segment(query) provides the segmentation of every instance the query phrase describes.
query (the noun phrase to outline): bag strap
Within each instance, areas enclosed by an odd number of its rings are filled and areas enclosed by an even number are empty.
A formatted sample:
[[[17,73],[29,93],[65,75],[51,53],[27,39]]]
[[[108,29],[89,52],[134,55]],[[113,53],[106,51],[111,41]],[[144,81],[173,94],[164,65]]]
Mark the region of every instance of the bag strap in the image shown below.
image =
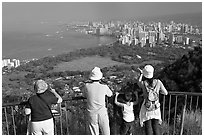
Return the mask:
[[[146,89],[147,92],[148,90],[147,91],[148,88],[146,84],[148,82],[144,81],[144,85]],[[157,85],[158,81],[157,79],[157,81],[157,82],[153,88],[154,91]]]
[[[46,103],[47,108],[48,108],[52,116],[54,121],[55,121],[54,118],[54,117],[52,113],[51,109],[45,100],[41,97],[39,97],[41,96],[37,94],[37,95],[44,103],[45,105]]]

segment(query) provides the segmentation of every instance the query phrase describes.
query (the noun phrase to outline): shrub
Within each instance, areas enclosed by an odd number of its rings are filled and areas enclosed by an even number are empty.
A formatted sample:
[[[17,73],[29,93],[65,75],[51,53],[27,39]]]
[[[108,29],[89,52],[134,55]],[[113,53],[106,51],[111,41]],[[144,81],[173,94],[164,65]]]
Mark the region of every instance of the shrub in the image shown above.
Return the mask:
[[[183,134],[188,135],[202,135],[202,114],[201,110],[197,110],[195,111],[186,111],[184,121],[184,127]]]

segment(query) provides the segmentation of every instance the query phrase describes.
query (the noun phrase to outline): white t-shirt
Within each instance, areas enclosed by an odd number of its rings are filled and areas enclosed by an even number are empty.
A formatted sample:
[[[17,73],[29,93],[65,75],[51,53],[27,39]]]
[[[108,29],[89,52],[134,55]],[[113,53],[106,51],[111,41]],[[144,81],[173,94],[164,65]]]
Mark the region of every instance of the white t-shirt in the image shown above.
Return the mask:
[[[130,102],[130,106],[126,104],[124,104],[123,109],[123,118],[126,122],[130,122],[134,121],[135,117],[134,118],[133,106],[133,102]]]
[[[91,113],[97,113],[100,109],[105,108],[105,97],[106,95],[110,97],[111,95],[112,97],[112,92],[108,86],[103,84],[101,84],[98,82],[94,82],[92,83],[88,83],[84,86],[86,86],[86,90],[87,104],[87,110]]]

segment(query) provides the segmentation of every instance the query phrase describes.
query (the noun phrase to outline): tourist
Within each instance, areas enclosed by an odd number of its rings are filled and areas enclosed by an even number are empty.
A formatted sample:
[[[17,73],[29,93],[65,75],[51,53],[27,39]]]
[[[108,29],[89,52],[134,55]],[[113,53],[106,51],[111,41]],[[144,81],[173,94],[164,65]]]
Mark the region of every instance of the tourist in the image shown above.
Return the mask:
[[[146,65],[143,70],[142,70],[138,68],[141,74],[140,75],[137,82],[139,87],[142,88],[144,100],[142,105],[141,108],[139,116],[140,120],[140,125],[145,127],[145,133],[148,135],[152,134],[156,135],[160,134],[160,125],[162,121],[161,116],[160,104],[159,99],[159,93],[166,95],[168,94],[168,93],[163,84],[159,79],[155,79],[153,78],[154,68],[150,65]]]
[[[99,67],[95,67],[91,72],[89,77],[91,81],[91,82],[85,84],[85,95],[87,99],[87,109],[88,119],[88,123],[90,134],[95,135],[99,135],[99,128],[102,134],[103,135],[110,135],[110,132],[109,121],[105,100],[105,96],[111,97],[112,96],[112,92],[108,86],[104,84],[101,84],[100,81],[102,79],[103,75]]]
[[[136,99],[134,102],[132,96],[133,96],[133,92],[129,91],[125,91],[124,96],[125,96],[124,98],[124,102],[118,102],[118,97],[119,93],[117,92],[116,91],[115,101],[114,101],[116,105],[122,107],[123,119],[123,121],[120,132],[121,135],[131,135],[133,134],[133,130],[134,122],[135,118],[133,110],[133,105],[136,105],[138,101],[137,94],[137,92],[135,92]]]
[[[61,103],[62,99],[57,93],[54,89],[49,88],[47,83],[46,82],[42,80],[39,80],[34,83],[34,90],[36,93],[36,95],[31,96],[28,101],[26,106],[25,111],[26,115],[31,115],[30,131],[32,135],[54,135],[54,121],[52,113],[50,108],[52,103],[53,104]]]

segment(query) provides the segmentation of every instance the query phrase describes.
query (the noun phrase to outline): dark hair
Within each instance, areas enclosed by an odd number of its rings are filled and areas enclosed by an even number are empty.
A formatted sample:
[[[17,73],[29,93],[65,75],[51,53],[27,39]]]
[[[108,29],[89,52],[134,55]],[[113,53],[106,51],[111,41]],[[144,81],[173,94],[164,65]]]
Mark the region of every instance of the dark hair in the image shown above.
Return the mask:
[[[153,87],[153,82],[154,78],[149,78],[143,77],[144,79],[143,80],[147,82],[149,86]]]
[[[91,80],[91,82],[99,82],[101,80]]]

